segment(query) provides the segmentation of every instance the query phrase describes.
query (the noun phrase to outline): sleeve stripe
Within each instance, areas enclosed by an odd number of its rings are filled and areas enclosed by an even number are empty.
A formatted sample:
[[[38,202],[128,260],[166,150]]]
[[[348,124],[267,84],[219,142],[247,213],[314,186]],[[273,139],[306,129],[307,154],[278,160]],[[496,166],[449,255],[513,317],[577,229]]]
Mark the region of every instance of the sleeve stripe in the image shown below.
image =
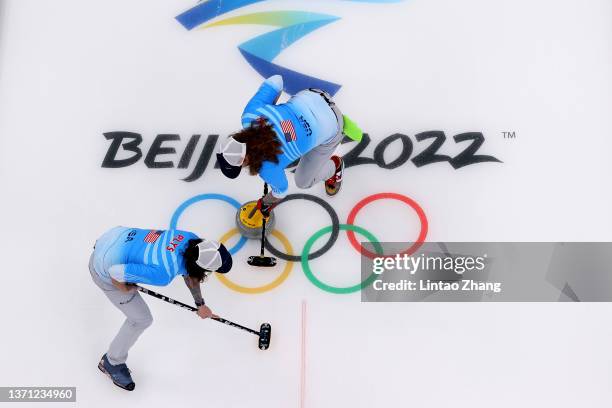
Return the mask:
[[[175,276],[177,275],[179,270],[176,252],[172,252],[171,251],[170,256],[173,262],[173,276]]]
[[[166,238],[162,248],[163,254],[162,252],[161,256],[165,269],[166,274],[170,274],[170,271],[168,261],[166,257],[165,250],[166,245],[167,247],[169,240],[170,235],[171,237],[171,230],[167,230],[169,231],[166,231]]]
[[[147,244],[146,243],[146,248],[144,252],[143,259],[143,264],[148,264],[149,262],[149,256],[152,246],[153,245]]]
[[[153,245],[153,250],[152,263],[155,265],[159,265],[158,258],[158,250],[160,241],[164,238],[160,237],[156,240],[154,247]],[[147,245],[151,246],[150,244]]]
[[[164,248],[161,249],[165,252],[164,253],[169,259],[171,270],[169,268],[168,272],[170,278],[173,278],[175,276],[178,269],[178,265],[175,258],[175,252],[172,252],[168,251]],[[176,232],[176,230],[171,230],[170,233],[169,238],[169,242],[175,236]]]

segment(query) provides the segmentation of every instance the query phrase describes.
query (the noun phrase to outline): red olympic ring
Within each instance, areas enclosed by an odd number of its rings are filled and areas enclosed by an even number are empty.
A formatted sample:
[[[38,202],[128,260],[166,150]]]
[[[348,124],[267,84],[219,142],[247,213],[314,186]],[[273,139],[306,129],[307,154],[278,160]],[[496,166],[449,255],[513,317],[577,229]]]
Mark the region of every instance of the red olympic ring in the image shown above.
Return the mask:
[[[374,201],[384,199],[393,199],[401,201],[410,206],[417,214],[419,218],[421,226],[420,232],[415,243],[399,255],[410,255],[417,251],[420,246],[424,243],[428,230],[428,220],[423,210],[415,201],[408,197],[397,193],[378,193],[366,197],[357,203],[353,209],[351,210],[347,219],[346,223],[350,225],[354,225],[355,218],[361,209],[368,204]],[[357,240],[354,231],[347,230],[347,235],[352,246],[363,255],[371,259],[378,257],[380,256],[363,248]],[[392,257],[396,255],[388,255],[385,257]]]

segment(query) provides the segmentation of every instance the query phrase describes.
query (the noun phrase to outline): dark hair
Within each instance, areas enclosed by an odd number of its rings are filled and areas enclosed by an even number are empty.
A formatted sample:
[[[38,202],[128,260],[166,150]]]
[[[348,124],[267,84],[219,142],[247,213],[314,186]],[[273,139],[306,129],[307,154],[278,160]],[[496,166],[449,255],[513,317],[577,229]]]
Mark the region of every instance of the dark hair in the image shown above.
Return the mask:
[[[246,143],[246,154],[247,164],[251,175],[258,175],[264,161],[278,163],[278,155],[282,153],[281,142],[277,139],[277,135],[272,126],[262,117],[252,122],[250,126],[232,135],[237,142]]]
[[[197,245],[204,241],[201,239],[190,239],[188,243],[187,247],[183,255],[185,260],[185,268],[189,276],[198,280],[202,282],[206,276],[210,272],[198,266],[196,262],[199,256],[199,251]]]

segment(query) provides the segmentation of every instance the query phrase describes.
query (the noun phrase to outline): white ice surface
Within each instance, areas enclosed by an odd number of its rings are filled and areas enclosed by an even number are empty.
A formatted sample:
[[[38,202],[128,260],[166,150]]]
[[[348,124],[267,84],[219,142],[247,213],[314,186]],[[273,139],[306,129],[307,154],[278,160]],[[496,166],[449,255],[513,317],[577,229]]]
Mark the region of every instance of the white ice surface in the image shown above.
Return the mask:
[[[206,302],[219,314],[256,328],[263,320],[273,323],[272,349],[262,353],[256,347],[256,338],[213,322],[202,322],[183,310],[148,298],[155,321],[132,350],[128,362],[138,386],[133,394],[116,389],[95,367],[123,319],[90,280],[86,266],[95,237],[114,224],[164,229],[178,204],[199,193],[225,193],[243,203],[260,195],[261,183],[245,175],[231,183],[209,167],[203,178],[191,184],[181,181],[191,170],[149,170],[141,162],[127,169],[103,169],[99,166],[109,145],[102,132],[122,129],[141,133],[147,148],[157,133],[180,133],[179,154],[191,133],[226,135],[238,127],[242,105],[259,84],[260,78],[244,61],[235,47],[268,27],[233,26],[188,33],[173,19],[194,1],[146,1],[10,0],[0,3],[0,246],[3,260],[0,277],[0,386],[76,385],[79,408],[180,406],[285,408],[299,405],[300,301],[308,301],[306,407],[571,407],[608,408],[612,402],[612,329],[610,304],[513,303],[433,304],[427,303],[361,304],[358,295],[329,295],[310,284],[297,263],[283,286],[263,295],[242,295],[229,290],[213,277],[205,285]],[[404,132],[416,143],[413,156],[424,148],[413,136],[425,130],[444,130],[448,138],[440,153],[453,155],[461,150],[451,136],[465,131],[482,131],[487,139],[480,153],[496,155],[504,164],[478,164],[454,171],[446,162],[418,168],[409,163],[391,172],[371,165],[347,169],[342,194],[331,201],[343,222],[356,201],[383,190],[404,194],[419,202],[429,217],[429,241],[612,241],[611,195],[609,187],[612,116],[612,3],[608,0],[464,0],[411,0],[387,6],[319,1],[264,2],[247,10],[303,9],[342,16],[341,20],[304,38],[279,56],[278,63],[343,84],[337,103],[369,132],[374,142],[365,153],[369,158],[376,143],[394,132]],[[355,221],[384,241],[413,240],[419,221],[407,207],[395,202],[380,202],[367,206]],[[321,209],[307,202],[292,202],[278,210],[278,227],[299,251],[313,232],[330,223]],[[343,233],[330,253],[311,263],[318,277],[329,284],[352,285],[359,279],[359,258]],[[233,211],[226,203],[204,202],[190,207],[178,225],[215,240],[232,227]],[[270,281],[279,270],[254,270],[245,265],[246,256],[257,253],[257,242],[251,242],[237,256],[231,278],[248,286]],[[189,292],[179,280],[159,292],[189,302]],[[516,141],[503,140],[501,131],[517,131]],[[324,196],[319,185],[307,193]]]

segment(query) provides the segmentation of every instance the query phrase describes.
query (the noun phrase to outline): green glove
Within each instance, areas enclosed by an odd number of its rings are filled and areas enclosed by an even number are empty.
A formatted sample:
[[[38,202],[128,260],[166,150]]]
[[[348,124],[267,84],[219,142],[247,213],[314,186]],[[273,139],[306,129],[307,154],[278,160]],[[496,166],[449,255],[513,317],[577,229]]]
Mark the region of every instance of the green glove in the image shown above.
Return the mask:
[[[356,123],[351,120],[347,115],[343,115],[344,126],[343,127],[343,133],[351,139],[358,142],[362,140],[363,135],[362,131]]]

